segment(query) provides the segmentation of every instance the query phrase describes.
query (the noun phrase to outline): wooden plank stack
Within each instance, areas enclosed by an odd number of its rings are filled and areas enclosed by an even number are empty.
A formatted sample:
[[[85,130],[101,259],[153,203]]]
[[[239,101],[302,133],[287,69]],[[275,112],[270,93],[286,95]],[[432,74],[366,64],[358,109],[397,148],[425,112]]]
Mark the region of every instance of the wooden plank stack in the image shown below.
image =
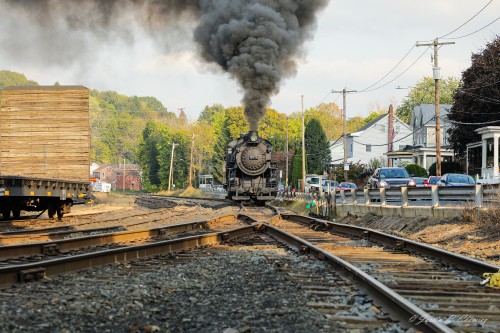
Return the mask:
[[[56,179],[71,181],[89,182],[90,148],[89,103],[89,90],[82,86],[35,86],[31,87],[8,87],[0,90],[0,176],[20,176],[37,178]]]

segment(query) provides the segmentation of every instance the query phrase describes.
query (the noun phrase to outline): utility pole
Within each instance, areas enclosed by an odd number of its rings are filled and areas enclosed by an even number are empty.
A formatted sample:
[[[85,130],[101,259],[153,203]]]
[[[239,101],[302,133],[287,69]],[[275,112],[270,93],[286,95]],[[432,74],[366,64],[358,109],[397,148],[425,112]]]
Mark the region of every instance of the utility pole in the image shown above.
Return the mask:
[[[305,130],[304,109],[304,97],[305,96],[301,95],[301,100],[302,120],[302,178],[301,191],[305,193],[305,185],[306,173],[305,162],[306,164],[305,157]]]
[[[123,184],[122,192],[126,191],[125,190],[125,184],[126,186],[125,177],[125,157],[123,160],[123,173],[122,186]]]
[[[288,174],[289,156],[289,148],[288,143],[289,145],[288,139],[289,141],[288,132],[288,115],[286,118],[286,175],[285,186],[286,184],[286,189],[288,192]]]
[[[355,90],[348,90],[345,88],[341,91],[332,91],[332,93],[342,93],[343,95],[343,107],[342,111],[343,125],[343,140],[344,158],[343,162],[344,166],[343,165],[344,171],[344,181],[348,181],[347,170],[346,171],[345,166],[347,163],[347,150],[346,129],[346,94],[349,93],[354,92],[358,92]]]
[[[173,162],[174,152],[176,144],[174,143],[172,143],[171,161],[170,162],[169,178],[168,185],[168,189],[169,193],[171,191],[171,187],[173,174]]]
[[[433,76],[435,83],[435,117],[436,147],[436,176],[441,176],[441,152],[440,113],[440,95],[439,88],[440,72],[440,68],[438,65],[438,50],[441,45],[455,44],[455,42],[439,42],[437,37],[432,43],[422,44],[417,42],[416,46],[434,46],[434,59]]]
[[[393,108],[392,103],[389,107],[388,116],[388,153],[390,154],[393,150],[393,135],[392,135],[394,130],[393,117]],[[393,159],[389,157],[388,161],[388,165],[389,167],[393,167]]]
[[[193,162],[193,158],[194,142],[194,138],[195,136],[193,132],[192,136],[191,149],[190,159],[189,176],[189,181],[188,188],[191,188],[192,186],[192,176]]]

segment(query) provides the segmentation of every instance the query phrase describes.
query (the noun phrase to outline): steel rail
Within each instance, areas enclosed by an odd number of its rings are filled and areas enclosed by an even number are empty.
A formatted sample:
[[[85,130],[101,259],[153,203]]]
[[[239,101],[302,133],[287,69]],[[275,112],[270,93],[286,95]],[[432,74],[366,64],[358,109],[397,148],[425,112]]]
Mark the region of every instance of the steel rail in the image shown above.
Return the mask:
[[[46,242],[13,245],[7,246],[0,246],[0,259],[14,258],[16,257],[36,255],[50,255],[71,250],[94,246],[100,246],[108,244],[155,237],[161,236],[165,236],[171,233],[176,233],[189,231],[199,229],[208,229],[208,224],[236,220],[235,215],[229,215],[207,220],[176,224],[169,225],[152,229],[131,231],[125,231],[113,233],[104,233],[95,235],[71,238],[64,238],[71,234],[83,232],[87,232],[87,230],[73,230],[75,231],[43,235],[43,239],[51,240]],[[104,228],[100,230],[113,229],[111,228]]]
[[[371,241],[385,244],[393,247],[398,250],[404,250],[417,253],[437,259],[469,271],[481,274],[485,272],[496,272],[500,270],[500,267],[480,260],[475,259],[455,253],[430,245],[414,241],[375,230],[361,227],[338,223],[320,219],[307,217],[299,215],[283,214],[282,218],[290,220],[314,225],[325,228],[327,230],[342,234],[366,239]]]
[[[255,233],[256,226],[252,225],[231,230],[193,236],[145,244],[130,246],[56,259],[33,263],[0,267],[0,288],[4,288],[20,282],[28,282],[38,280],[47,277],[74,272],[102,265],[120,263],[146,257],[151,257],[156,255],[173,253],[202,246],[213,245],[236,238],[249,235]]]
[[[342,272],[357,283],[361,288],[366,290],[378,303],[382,307],[396,320],[399,320],[402,326],[410,327],[414,327],[423,332],[454,332],[452,329],[441,323],[428,313],[415,305],[397,293],[358,268],[344,260],[302,239],[268,224],[264,224],[260,230],[267,233],[277,240],[288,245],[301,253],[312,255],[318,259],[326,261]],[[426,320],[411,321],[416,316],[419,318],[423,318]]]

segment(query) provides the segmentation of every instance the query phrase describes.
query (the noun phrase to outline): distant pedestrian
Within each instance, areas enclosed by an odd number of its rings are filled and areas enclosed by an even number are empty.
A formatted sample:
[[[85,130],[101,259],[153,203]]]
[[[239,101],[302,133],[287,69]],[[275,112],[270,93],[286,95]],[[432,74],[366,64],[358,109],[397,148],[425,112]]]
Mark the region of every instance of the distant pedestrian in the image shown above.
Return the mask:
[[[294,187],[292,190],[292,197],[296,197],[296,190]]]

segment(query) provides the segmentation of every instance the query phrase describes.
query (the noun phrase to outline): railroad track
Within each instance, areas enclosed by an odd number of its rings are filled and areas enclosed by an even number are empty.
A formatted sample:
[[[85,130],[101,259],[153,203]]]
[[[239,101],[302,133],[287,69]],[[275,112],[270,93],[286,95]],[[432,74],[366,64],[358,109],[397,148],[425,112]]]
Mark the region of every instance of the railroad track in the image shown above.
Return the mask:
[[[498,311],[500,307],[500,290],[486,288],[480,285],[482,272],[497,272],[499,267],[410,241],[371,230],[293,215],[284,216],[296,222],[283,219],[275,221],[268,231],[289,245],[304,253],[311,253],[323,260],[328,260],[344,271],[347,275],[357,279],[361,275],[360,271],[367,273],[367,277],[360,282],[363,287],[369,289],[372,294],[378,294],[379,302],[386,311],[398,316],[400,320],[419,324],[418,329],[433,331],[444,331],[448,328],[461,332],[495,332],[500,326]],[[394,314],[395,305],[390,303],[391,298],[407,309],[401,309]],[[373,281],[369,279],[368,275],[383,285],[379,286]],[[380,295],[385,287],[386,296]]]
[[[18,224],[3,227],[5,231],[0,232],[0,244],[12,244],[16,242],[28,241],[30,237],[39,241],[43,236],[50,238],[50,234],[59,233],[73,234],[78,232],[85,233],[90,233],[105,232],[110,229],[123,230],[137,229],[149,225],[162,225],[174,219],[178,220],[182,218],[187,218],[192,214],[198,211],[196,205],[187,206],[176,203],[169,208],[161,208],[154,211],[138,212],[129,212],[125,215],[121,212],[108,218],[102,213],[80,217],[62,223],[58,223],[54,227],[54,223],[44,224],[33,223],[27,224]],[[164,201],[169,202],[165,198]]]
[[[141,244],[138,236],[136,243],[97,251],[30,263],[17,262],[0,268],[0,285],[6,286],[75,271],[105,264],[135,261],[134,265],[159,255],[178,253],[196,248],[219,247],[221,243],[231,247],[285,247],[298,253],[300,258],[315,257],[321,260],[317,265],[332,267],[318,275],[301,271],[294,266],[278,264],[279,272],[285,274],[288,282],[296,283],[307,297],[306,305],[311,311],[323,314],[338,330],[371,329],[395,330],[412,327],[425,332],[494,332],[500,328],[498,316],[500,291],[480,286],[480,273],[498,271],[498,267],[410,241],[371,230],[290,214],[279,217],[272,208],[241,207],[239,217],[250,226],[237,227],[229,218],[221,223],[221,231],[213,232],[203,227],[203,233],[193,235],[179,230],[178,237],[170,235],[170,239]],[[267,260],[279,262],[280,256],[271,253],[266,255]],[[119,239],[120,233],[110,235]],[[157,231],[166,234],[171,232]]]

